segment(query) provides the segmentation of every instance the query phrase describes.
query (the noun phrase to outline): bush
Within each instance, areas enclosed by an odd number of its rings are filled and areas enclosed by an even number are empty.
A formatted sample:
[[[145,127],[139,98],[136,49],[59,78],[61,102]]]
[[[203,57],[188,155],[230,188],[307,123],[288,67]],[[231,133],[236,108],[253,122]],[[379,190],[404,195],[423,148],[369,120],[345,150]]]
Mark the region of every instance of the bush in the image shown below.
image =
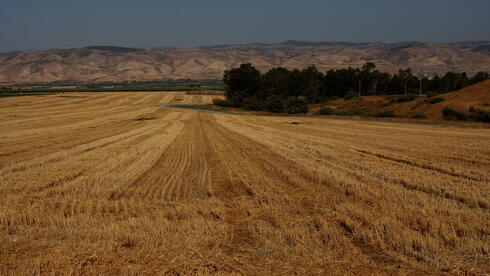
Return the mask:
[[[434,97],[440,94],[433,92],[427,92],[426,94],[428,98]]]
[[[460,120],[464,121],[469,120],[473,120],[479,122],[486,122],[486,123],[490,122],[490,111],[487,111],[479,109],[472,107],[469,108],[469,113],[467,114],[453,109],[449,107],[446,107],[443,111],[444,118],[447,120]]]
[[[406,102],[410,102],[415,100],[416,98],[416,96],[412,95],[404,95],[406,96],[402,96],[395,100],[394,98],[392,101],[392,102],[396,102],[394,101],[401,103]]]
[[[214,99],[213,102],[214,105],[224,107],[238,107],[241,106],[227,99]]]
[[[387,117],[397,117],[397,116],[394,112],[393,110],[386,110],[382,111],[376,114],[376,117],[386,118]]]
[[[422,106],[423,104],[424,106],[424,101],[419,101],[410,109],[412,110]]]
[[[334,115],[336,113],[334,109],[329,107],[323,107],[319,109],[316,113],[318,115]]]
[[[349,91],[344,97],[345,100],[353,99],[358,97],[358,93],[356,93],[353,91]]]
[[[248,97],[250,98],[245,98],[243,101],[243,107],[248,110],[252,110],[256,111],[264,109],[263,108],[263,106],[262,101],[255,97]]]
[[[284,106],[285,108],[286,113],[293,114],[303,113],[307,113],[308,111],[308,105],[306,101],[305,97],[301,96],[295,97],[296,96],[291,96],[289,97],[288,97]]]
[[[390,101],[390,102],[383,103],[378,105],[379,108],[382,108],[393,105],[394,101]]]
[[[417,114],[413,114],[412,117],[414,119],[426,119],[428,118],[427,115],[426,115],[422,113],[415,113]]]
[[[280,97],[276,96],[269,96],[264,103],[264,109],[269,112],[279,113],[284,112],[284,106]]]
[[[434,104],[445,101],[445,99],[441,97],[437,97],[429,99],[426,101],[430,104]]]
[[[472,120],[480,122],[490,122],[490,111],[486,111],[479,109],[475,109],[474,107],[470,107],[469,112],[470,112],[469,116]]]
[[[363,111],[358,109],[348,109],[350,110],[345,110],[338,112],[337,111],[337,115],[346,116],[364,116],[367,114]]]
[[[446,120],[459,120],[466,121],[467,119],[467,115],[464,113],[453,109],[449,107],[445,107],[443,111],[443,115]]]

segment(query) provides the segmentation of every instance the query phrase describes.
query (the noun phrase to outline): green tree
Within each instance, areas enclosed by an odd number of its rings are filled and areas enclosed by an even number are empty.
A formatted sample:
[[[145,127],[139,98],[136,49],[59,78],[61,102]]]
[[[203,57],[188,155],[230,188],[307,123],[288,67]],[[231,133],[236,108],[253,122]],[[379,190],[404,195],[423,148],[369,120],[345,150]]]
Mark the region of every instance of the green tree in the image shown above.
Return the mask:
[[[474,75],[471,79],[471,83],[473,84],[484,81],[488,79],[489,79],[489,74],[485,72],[478,72],[478,73]]]
[[[305,97],[301,96],[295,97],[297,96],[289,96],[286,100],[285,107],[285,111],[288,113],[292,114],[303,113],[307,113],[308,111],[308,105],[306,101]]]
[[[242,64],[239,68],[235,68],[230,70],[226,70],[224,74],[223,81],[225,86],[226,96],[228,100],[238,105],[242,105],[245,98],[256,96],[259,90],[260,85],[261,73],[255,68],[251,64],[247,63],[248,64]]]

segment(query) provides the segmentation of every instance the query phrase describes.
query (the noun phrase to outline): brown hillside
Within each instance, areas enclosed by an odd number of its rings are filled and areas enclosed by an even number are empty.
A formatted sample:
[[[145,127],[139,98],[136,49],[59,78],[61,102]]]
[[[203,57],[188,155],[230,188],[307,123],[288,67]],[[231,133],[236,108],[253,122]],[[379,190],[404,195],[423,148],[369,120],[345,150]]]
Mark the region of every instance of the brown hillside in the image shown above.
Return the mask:
[[[348,100],[342,99],[333,100],[323,104],[322,106],[327,106],[334,109],[338,112],[353,110],[360,110],[367,114],[376,114],[385,111],[392,111],[397,115],[407,118],[411,118],[415,115],[425,114],[428,119],[442,120],[444,116],[442,112],[445,107],[449,107],[462,112],[468,112],[470,107],[485,110],[490,110],[490,80],[470,86],[463,89],[446,94],[443,94],[432,98],[428,98],[424,95],[420,96],[414,96],[413,100],[403,102],[399,102],[400,95],[372,96],[363,96],[362,100],[356,99],[352,99]],[[430,104],[430,100],[437,97],[444,98],[444,101],[433,104]],[[311,107],[312,112],[316,112],[320,107],[320,105],[315,105]]]
[[[154,80],[166,78],[221,79],[224,71],[238,66],[242,63],[251,63],[263,72],[275,67],[284,67],[290,69],[299,69],[314,65],[322,72],[332,69],[352,67],[360,67],[367,62],[374,62],[379,70],[392,73],[397,72],[399,68],[411,67],[416,74],[431,73],[443,74],[448,71],[474,73],[481,71],[490,72],[490,52],[479,51],[478,45],[466,44],[400,43],[396,44],[368,43],[357,44],[349,43],[312,43],[292,41],[278,44],[254,44],[189,48],[173,48],[169,47],[153,48],[128,48],[109,46],[98,46],[76,49],[55,49],[43,51],[23,51],[7,53],[0,53],[0,82],[44,82],[65,80],[94,81]]]
[[[442,110],[446,107],[450,107],[460,111],[468,111],[469,108],[473,106],[473,107],[486,110],[490,109],[490,80],[470,86],[463,89],[446,94],[440,96],[446,100],[436,104],[430,105],[426,105],[417,110],[423,112],[431,118],[443,119]]]

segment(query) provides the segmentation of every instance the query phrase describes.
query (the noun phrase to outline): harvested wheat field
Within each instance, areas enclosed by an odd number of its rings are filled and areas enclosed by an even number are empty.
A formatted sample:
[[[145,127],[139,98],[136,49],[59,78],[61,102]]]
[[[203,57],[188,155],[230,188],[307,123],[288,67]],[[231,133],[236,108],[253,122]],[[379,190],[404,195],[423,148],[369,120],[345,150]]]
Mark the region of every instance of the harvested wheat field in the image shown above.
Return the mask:
[[[0,274],[199,274],[203,273],[242,274],[391,274],[490,273],[490,130],[396,123],[364,122],[307,118],[233,115],[161,107],[170,103],[186,104],[211,102],[217,96],[170,93],[72,93],[59,95],[0,98]]]

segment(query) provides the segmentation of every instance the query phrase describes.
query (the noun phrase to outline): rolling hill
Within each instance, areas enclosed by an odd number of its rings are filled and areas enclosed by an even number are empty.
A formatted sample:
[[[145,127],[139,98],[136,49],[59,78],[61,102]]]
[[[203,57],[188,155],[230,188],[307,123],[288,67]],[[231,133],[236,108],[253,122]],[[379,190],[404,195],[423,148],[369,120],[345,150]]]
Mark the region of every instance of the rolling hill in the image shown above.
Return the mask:
[[[428,98],[425,94],[421,96],[413,95],[406,100],[400,100],[404,96],[397,95],[375,96],[363,96],[362,100],[356,99],[337,99],[328,102],[324,105],[332,108],[338,112],[345,112],[349,110],[359,110],[366,114],[378,114],[382,112],[392,111],[392,113],[405,118],[410,118],[417,114],[421,114],[428,119],[439,120],[443,120],[443,110],[447,107],[462,112],[467,113],[471,107],[488,112],[490,109],[490,80],[489,80],[466,87],[460,90]],[[313,106],[313,111],[318,110],[319,106]],[[438,101],[431,101],[435,98],[442,98]]]
[[[490,110],[490,80],[489,80],[483,82],[440,96],[445,100],[442,102],[431,105],[425,110],[420,110],[425,112],[429,117],[436,118],[442,118],[442,110],[446,107],[450,107],[456,109],[460,111],[468,111],[470,107],[472,107],[484,110]]]
[[[66,80],[85,81],[105,81],[150,80],[169,78],[216,79],[221,78],[224,70],[235,67],[244,62],[249,62],[263,71],[280,66],[290,69],[299,68],[315,65],[321,72],[330,69],[361,66],[366,62],[374,62],[381,71],[395,72],[400,68],[410,67],[417,73],[444,73],[448,71],[474,73],[478,71],[490,72],[490,42],[467,42],[443,44],[408,42],[392,44],[374,43],[287,41],[279,44],[253,44],[210,46],[191,48],[162,47],[156,48],[130,48],[111,46],[94,46],[82,48],[57,49],[33,51],[23,51],[0,53],[0,82],[46,82]]]

